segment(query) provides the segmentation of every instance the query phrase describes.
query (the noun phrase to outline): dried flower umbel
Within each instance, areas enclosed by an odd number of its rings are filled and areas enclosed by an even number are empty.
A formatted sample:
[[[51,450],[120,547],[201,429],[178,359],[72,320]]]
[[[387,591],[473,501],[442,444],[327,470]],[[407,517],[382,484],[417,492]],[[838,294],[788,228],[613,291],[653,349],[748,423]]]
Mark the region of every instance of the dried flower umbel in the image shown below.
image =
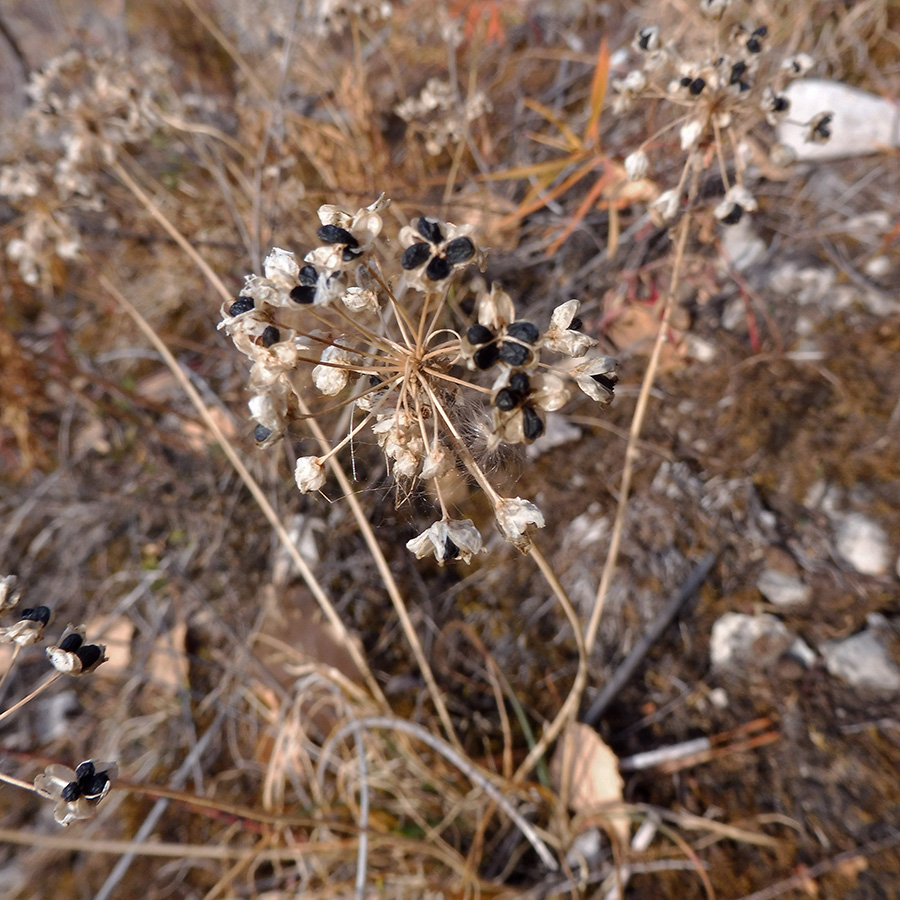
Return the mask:
[[[319,209],[319,245],[299,261],[292,252],[275,248],[265,260],[264,275],[249,275],[238,298],[223,305],[221,325],[251,362],[249,408],[257,424],[254,434],[260,447],[279,440],[292,421],[342,404],[355,406],[350,432],[325,456],[302,456],[296,463],[295,481],[302,492],[320,491],[327,485],[326,462],[368,428],[381,448],[392,476],[406,493],[419,483],[430,487],[440,512],[439,520],[407,545],[419,558],[431,554],[440,564],[457,559],[467,562],[481,550],[482,539],[473,522],[450,515],[443,480],[453,468],[467,471],[490,499],[502,536],[527,551],[532,530],[543,526],[543,515],[529,500],[504,498],[475,460],[473,434],[484,431],[482,443],[491,451],[501,444],[530,444],[544,432],[547,413],[563,408],[577,388],[603,406],[611,401],[617,378],[614,360],[598,352],[598,341],[581,331],[577,300],[569,300],[554,311],[547,326],[517,317],[512,299],[499,285],[485,286],[479,277],[464,284],[462,277],[472,266],[483,267],[484,255],[469,226],[459,226],[424,215],[399,230],[400,260],[381,260],[377,243],[388,201],[383,197],[352,214],[329,204]],[[452,289],[455,309],[467,298],[473,303],[476,321],[460,326],[448,301]]]
[[[34,790],[41,796],[55,801],[54,818],[61,826],[68,826],[72,821],[94,818],[100,804],[108,794],[113,783],[119,772],[115,762],[102,762],[91,759],[80,763],[74,771],[66,766],[52,764],[34,779]]]
[[[654,25],[638,28],[631,45],[637,67],[611,81],[614,111],[624,113],[642,98],[665,102],[659,107],[669,120],[625,159],[625,173],[630,180],[642,179],[652,167],[654,154],[661,162],[671,156],[671,132],[676,132],[684,160],[676,186],[663,192],[651,206],[650,215],[659,226],[674,222],[682,208],[682,199],[689,173],[714,165],[724,185],[724,197],[714,208],[714,217],[722,224],[731,226],[758,207],[746,184],[746,155],[740,149],[745,138],[761,121],[773,126],[790,117],[790,100],[785,90],[789,83],[810,73],[815,61],[804,52],[783,59],[772,49],[766,25],[749,25],[736,19],[744,6],[727,0],[700,0],[698,8],[702,18],[678,45],[667,39],[662,29]],[[831,114],[822,113],[807,124],[809,141],[826,141],[830,135]],[[775,147],[772,155],[778,155],[781,148]]]

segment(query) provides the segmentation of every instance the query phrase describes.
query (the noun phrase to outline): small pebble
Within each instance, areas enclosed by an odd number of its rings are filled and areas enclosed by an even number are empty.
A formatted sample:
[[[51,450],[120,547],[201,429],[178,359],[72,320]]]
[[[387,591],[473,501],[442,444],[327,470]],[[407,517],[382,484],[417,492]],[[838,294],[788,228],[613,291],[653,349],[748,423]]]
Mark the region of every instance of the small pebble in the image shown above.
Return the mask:
[[[730,612],[725,614],[715,622],[712,628],[710,647],[711,664],[715,668],[726,668],[738,666],[747,666],[758,668],[769,666],[791,647],[795,639],[779,619],[770,614],[750,615]]]
[[[853,686],[892,694],[900,692],[900,668],[893,660],[886,645],[877,631],[867,629],[847,638],[825,642],[820,649],[829,673]]]
[[[836,528],[836,546],[841,557],[860,573],[866,575],[884,575],[889,569],[889,549],[887,536],[884,531],[878,524],[859,513],[849,513],[839,519]]]
[[[767,569],[762,572],[757,581],[757,587],[765,599],[778,607],[787,607],[801,605],[808,601],[811,593],[809,586],[805,585],[799,578],[771,569]]]

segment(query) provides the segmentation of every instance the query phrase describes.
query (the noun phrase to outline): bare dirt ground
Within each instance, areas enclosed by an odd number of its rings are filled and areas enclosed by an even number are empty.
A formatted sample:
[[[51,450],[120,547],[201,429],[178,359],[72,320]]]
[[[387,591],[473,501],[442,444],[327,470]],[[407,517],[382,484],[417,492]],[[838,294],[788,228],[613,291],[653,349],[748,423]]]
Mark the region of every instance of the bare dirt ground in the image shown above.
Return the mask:
[[[544,510],[541,547],[583,619],[590,616],[615,517],[627,439],[673,262],[668,232],[641,220],[645,205],[602,198],[577,217],[590,181],[517,218],[530,179],[490,177],[553,156],[561,135],[525,99],[538,101],[579,134],[602,35],[614,51],[655,15],[676,36],[686,26],[661,4],[459,3],[439,22],[430,4],[394,2],[393,18],[319,36],[311,13],[291,27],[292,3],[8,1],[0,9],[0,116],[4,165],[57,163],[67,148],[24,132],[25,78],[71,47],[123,57],[110,71],[134,74],[134,93],[157,77],[175,97],[165,122],[122,139],[115,162],[97,156],[81,205],[42,192],[0,202],[0,243],[7,249],[29,220],[67,222],[81,238],[81,252],[67,255],[52,227],[38,244],[35,279],[8,253],[0,257],[0,574],[18,574],[28,604],[54,608],[54,636],[69,622],[84,622],[111,657],[95,674],[56,685],[0,726],[0,767],[27,782],[47,763],[117,757],[121,778],[97,820],[58,828],[44,800],[5,785],[0,790],[0,893],[11,898],[352,896],[356,865],[355,808],[332,800],[329,841],[310,824],[301,860],[261,855],[277,845],[268,815],[313,816],[318,799],[289,736],[292,710],[297,744],[349,717],[334,699],[291,700],[304,661],[328,665],[361,684],[345,645],[323,623],[265,518],[167,367],[99,279],[110,278],[163,339],[263,488],[354,636],[397,717],[440,730],[391,602],[346,500],[298,494],[289,471],[314,445],[300,424],[277,447],[258,452],[246,410],[247,365],[217,328],[220,298],[159,216],[165,217],[234,292],[272,246],[311,248],[322,201],[355,209],[387,191],[398,223],[424,213],[474,221],[492,250],[486,279],[500,279],[526,314],[544,322],[558,301],[582,297],[584,329],[620,360],[616,402],[602,413],[586,401],[565,407],[560,444],[495,460],[492,478]],[[626,898],[900,898],[900,688],[890,680],[900,657],[900,300],[900,166],[895,149],[875,154],[754,170],[760,209],[739,241],[702,214],[688,241],[669,334],[639,443],[618,562],[591,661],[584,711],[702,558],[716,556],[708,577],[594,725],[619,759],[705,737],[712,743],[696,755],[622,773],[633,821],[658,820],[662,833],[647,852],[634,851]],[[416,561],[403,545],[434,519],[426,494],[399,500],[374,441],[361,437],[352,459],[356,489],[402,591],[468,758],[495,774],[524,759],[535,732],[558,713],[577,673],[573,633],[530,560],[496,537],[470,567]],[[480,893],[503,897],[608,896],[600,878],[567,884],[544,871],[517,831],[497,816],[483,827],[468,785],[441,760],[401,768],[388,741],[372,753],[382,805],[373,812],[369,896],[476,896],[459,871],[475,859]],[[770,38],[815,55],[818,73],[893,100],[900,90],[895,4],[746,3],[748,19],[770,22]],[[424,134],[395,114],[395,105],[450,69],[464,92],[483,87],[491,106],[468,123],[468,140],[427,154]],[[786,630],[746,642],[727,663],[711,664],[714,627],[729,613],[773,615]],[[883,682],[864,684],[828,665],[829,646],[863,633],[885,650]],[[607,104],[600,122],[604,149],[619,163],[652,130],[655,112],[615,116]],[[570,840],[593,823],[559,813],[547,784],[517,795],[540,828]],[[5,706],[45,678],[46,656],[34,646],[23,652],[5,690]],[[475,486],[461,480],[454,500],[487,536],[492,512]],[[778,606],[759,586],[763,573],[777,572],[805,591],[796,603]],[[129,856],[115,841],[156,842],[169,854]],[[248,852],[244,862],[192,850],[229,844]],[[607,834],[586,865],[596,871],[613,859]],[[756,240],[756,260],[738,269],[726,260]],[[441,29],[456,21],[462,42],[449,51]],[[571,221],[574,232],[551,254],[546,249]]]

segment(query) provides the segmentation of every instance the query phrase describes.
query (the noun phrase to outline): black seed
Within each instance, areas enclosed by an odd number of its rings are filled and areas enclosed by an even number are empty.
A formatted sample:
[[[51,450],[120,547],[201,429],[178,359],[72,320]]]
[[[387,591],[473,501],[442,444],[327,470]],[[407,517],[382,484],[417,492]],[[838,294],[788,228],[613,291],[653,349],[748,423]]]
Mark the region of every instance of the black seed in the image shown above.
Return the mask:
[[[75,652],[81,662],[83,670],[87,670],[99,662],[101,659],[103,651],[99,645],[85,645],[78,648]]]
[[[683,76],[680,80],[680,85],[683,87],[689,87],[693,80],[690,76]]]
[[[521,399],[516,392],[508,388],[503,388],[498,391],[494,403],[497,408],[503,411],[509,411],[515,408]]]
[[[58,649],[70,653],[75,652],[82,646],[84,639],[80,634],[72,633],[62,640],[58,646]]]
[[[790,102],[787,97],[780,95],[776,95],[773,99],[772,108],[774,112],[786,112],[790,106]]]
[[[428,217],[420,217],[417,223],[417,230],[425,240],[434,245],[440,244],[444,238],[438,220]]]
[[[732,67],[729,83],[731,85],[739,83],[747,68],[747,63],[741,60],[735,63]]]
[[[575,316],[572,320],[567,330],[577,331],[581,331],[583,327],[583,320],[579,317]]]
[[[342,253],[342,261],[349,262],[358,258],[363,255],[364,252],[362,248],[356,247],[345,247]]]
[[[749,52],[755,54],[760,53],[762,49],[761,43],[758,37],[752,36],[746,41],[746,47]]]
[[[458,558],[460,550],[458,546],[448,537],[445,540],[443,551],[443,560],[452,560]]]
[[[231,306],[229,309],[229,315],[235,316],[248,311],[254,309],[255,303],[252,297],[246,296],[240,296]]]
[[[448,261],[444,257],[438,256],[434,256],[427,266],[425,272],[426,277],[432,281],[439,281],[448,277],[451,272],[451,267]]]
[[[706,84],[705,80],[701,77],[697,77],[690,82],[689,87],[689,92],[695,96],[699,95],[703,90]]]
[[[75,802],[81,795],[81,789],[77,781],[73,781],[64,786],[61,793],[62,799],[68,802]]]
[[[466,333],[467,340],[473,345],[482,345],[494,340],[494,334],[490,329],[483,325],[477,323],[470,326]]]
[[[741,220],[744,210],[739,204],[734,204],[729,212],[719,220],[725,225],[732,225],[736,224]]]
[[[341,244],[354,248],[359,246],[357,239],[351,233],[345,229],[335,225],[323,225],[317,231],[318,238],[327,244]]]
[[[528,343],[535,343],[539,337],[539,332],[536,326],[527,321],[522,320],[514,322],[507,327],[507,334],[510,336]]]
[[[369,384],[374,387],[383,383],[383,379],[375,374],[370,374],[369,379]]]
[[[261,334],[260,339],[263,347],[269,348],[280,341],[281,337],[279,329],[274,326],[267,326]]]
[[[529,376],[523,372],[516,372],[511,375],[508,384],[509,388],[521,397],[523,397],[529,393],[531,388]]]
[[[33,608],[27,608],[21,611],[20,621],[32,621],[39,622],[45,626],[49,623],[51,616],[51,609],[45,606],[41,606]]]
[[[293,288],[290,292],[290,299],[299,304],[310,304],[314,301],[316,293],[316,287],[302,284]]]
[[[751,84],[747,82],[741,81],[739,85],[739,90],[741,94],[750,90],[751,90]]]
[[[259,424],[254,430],[254,439],[259,443],[264,442],[272,433],[272,431],[263,425]]]
[[[93,775],[85,779],[79,779],[79,785],[85,797],[89,799],[94,799],[100,797],[110,780],[108,776],[104,771]]]
[[[768,34],[768,29],[766,25],[762,25],[757,28],[752,32],[752,36],[760,37],[764,37]]]
[[[589,376],[595,381],[611,393],[614,391],[614,388],[618,380],[618,375],[614,374],[597,374]]]
[[[654,34],[653,30],[649,28],[643,28],[638,33],[638,45],[641,50],[647,51],[651,40]]]
[[[318,273],[314,266],[307,264],[302,267],[299,271],[298,278],[300,285],[307,286],[316,286],[318,279]]]
[[[433,251],[432,247],[428,244],[424,243],[414,243],[403,252],[401,259],[401,265],[404,270],[412,270],[417,268],[424,264],[432,257]]]
[[[95,773],[95,768],[92,759],[79,764],[75,771],[76,777],[80,783],[83,779],[93,777]]]
[[[486,370],[492,367],[497,361],[499,357],[499,351],[496,343],[490,343],[477,350],[473,356],[473,360],[477,368],[482,370]]]
[[[522,344],[513,342],[504,342],[500,345],[499,352],[500,359],[512,366],[516,367],[525,365],[532,358],[532,353],[530,349]]]
[[[460,237],[453,240],[448,243],[444,254],[451,265],[458,265],[467,261],[473,257],[475,253],[475,244],[467,237]]]
[[[526,440],[534,440],[542,434],[544,430],[544,425],[538,413],[530,406],[523,407],[523,433]]]

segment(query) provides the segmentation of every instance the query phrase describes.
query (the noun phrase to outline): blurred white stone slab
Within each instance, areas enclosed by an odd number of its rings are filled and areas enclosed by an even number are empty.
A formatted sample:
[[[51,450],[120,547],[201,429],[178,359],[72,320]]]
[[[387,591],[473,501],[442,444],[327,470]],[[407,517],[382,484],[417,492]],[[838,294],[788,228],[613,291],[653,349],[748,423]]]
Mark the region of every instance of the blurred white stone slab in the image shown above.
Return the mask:
[[[888,100],[839,82],[820,79],[798,79],[790,84],[786,91],[791,101],[790,122],[782,122],[777,129],[777,141],[791,149],[800,161],[823,160],[880,152],[889,147],[900,147],[900,106]],[[818,144],[806,141],[808,129],[803,123],[809,122],[816,114],[831,111],[834,115],[831,127],[832,137],[826,144]]]

